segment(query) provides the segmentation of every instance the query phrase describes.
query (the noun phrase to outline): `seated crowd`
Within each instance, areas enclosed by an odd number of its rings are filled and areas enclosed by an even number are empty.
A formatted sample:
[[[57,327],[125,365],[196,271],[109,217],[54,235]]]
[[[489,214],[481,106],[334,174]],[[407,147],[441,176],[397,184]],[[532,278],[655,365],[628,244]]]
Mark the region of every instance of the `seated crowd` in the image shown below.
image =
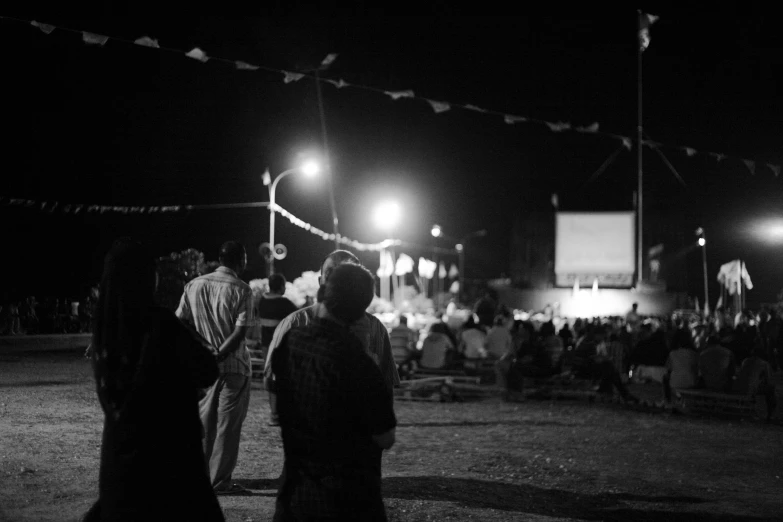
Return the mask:
[[[46,296],[41,302],[34,296],[28,296],[22,299],[17,299],[5,297],[0,303],[0,335],[25,335],[75,333],[82,333],[91,332],[93,310],[97,297],[97,289],[93,289],[84,299],[61,298]]]

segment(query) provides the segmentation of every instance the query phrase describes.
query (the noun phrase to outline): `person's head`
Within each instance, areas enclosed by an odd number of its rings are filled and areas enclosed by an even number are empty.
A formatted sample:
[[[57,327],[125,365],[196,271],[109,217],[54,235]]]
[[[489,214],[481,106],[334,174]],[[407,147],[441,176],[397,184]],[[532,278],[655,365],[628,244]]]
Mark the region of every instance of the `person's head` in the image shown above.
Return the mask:
[[[638,307],[638,303],[634,302],[632,305],[632,309],[635,313],[637,311]]]
[[[351,323],[361,318],[371,303],[375,294],[374,277],[367,269],[359,265],[351,263],[343,263],[333,269],[325,283],[323,303],[327,311],[336,318],[344,322]]]
[[[430,326],[429,331],[431,333],[436,333],[448,335],[449,331],[449,326],[442,322],[435,322]]]
[[[361,263],[357,257],[351,252],[344,250],[335,250],[325,257],[321,265],[320,285],[323,285],[328,279],[334,268],[345,263],[350,263],[361,266]]]
[[[542,325],[540,330],[540,334],[542,337],[546,337],[550,336],[555,335],[555,329],[554,325],[552,321],[548,321]]]
[[[408,320],[407,316],[403,315],[400,315],[399,320],[399,324],[402,326],[407,326],[408,322]]]
[[[710,346],[719,345],[721,341],[720,342],[720,338],[716,335],[710,335],[707,340],[707,345]]]
[[[244,271],[247,263],[247,256],[245,248],[242,244],[236,241],[227,241],[221,245],[219,253],[219,261],[221,265],[234,271],[239,275]]]
[[[285,277],[282,274],[276,273],[269,276],[268,282],[269,288],[270,293],[283,295],[285,293],[286,283]]]

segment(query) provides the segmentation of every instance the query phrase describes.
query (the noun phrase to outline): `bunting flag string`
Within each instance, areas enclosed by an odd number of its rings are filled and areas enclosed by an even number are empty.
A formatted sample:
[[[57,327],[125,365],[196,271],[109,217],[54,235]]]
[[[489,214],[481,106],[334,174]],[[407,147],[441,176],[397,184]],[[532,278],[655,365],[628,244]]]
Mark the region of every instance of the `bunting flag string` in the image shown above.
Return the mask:
[[[96,205],[86,204],[77,204],[34,200],[19,198],[11,198],[0,196],[0,205],[29,208],[52,213],[56,212],[75,215],[86,214],[112,214],[135,215],[168,214],[187,212],[194,210],[213,210],[247,208],[270,207],[269,202],[232,203],[224,204],[143,206]],[[278,205],[274,205],[271,209],[285,217],[293,224],[318,236],[325,240],[339,242],[360,251],[377,251],[404,244],[399,240],[388,239],[382,242],[369,244],[360,242],[341,235],[330,234],[300,219]]]
[[[109,40],[183,55],[201,62],[214,61],[228,64],[237,70],[248,71],[261,71],[282,74],[284,84],[292,83],[305,78],[328,83],[339,89],[349,87],[383,94],[397,101],[404,98],[423,101],[429,104],[437,115],[456,108],[502,118],[506,124],[525,123],[543,125],[553,132],[569,131],[603,136],[620,141],[629,151],[634,144],[630,137],[600,130],[599,122],[593,122],[586,126],[573,125],[567,121],[553,122],[535,118],[486,109],[472,104],[459,104],[446,101],[438,101],[418,96],[411,89],[392,91],[371,86],[348,83],[341,79],[324,78],[315,74],[284,70],[241,61],[209,56],[197,46],[187,52],[177,49],[161,46],[158,40],[146,35],[132,40],[47,24],[38,21],[5,16],[0,16],[0,20],[4,20],[28,24],[49,35],[57,29],[67,33],[79,34],[85,43],[93,45],[104,46]],[[762,162],[716,152],[702,152],[691,146],[673,145],[655,142],[643,141],[642,145],[655,149],[657,147],[675,148],[685,153],[688,158],[703,154],[716,159],[718,163],[727,158],[734,158],[744,162],[750,172],[755,175],[757,165],[766,165],[777,178],[781,172],[781,164]],[[334,63],[337,53],[328,53],[321,63],[322,70]],[[658,18],[652,15],[645,15],[643,29],[648,29]],[[643,48],[649,43],[649,31],[640,35],[640,41]]]

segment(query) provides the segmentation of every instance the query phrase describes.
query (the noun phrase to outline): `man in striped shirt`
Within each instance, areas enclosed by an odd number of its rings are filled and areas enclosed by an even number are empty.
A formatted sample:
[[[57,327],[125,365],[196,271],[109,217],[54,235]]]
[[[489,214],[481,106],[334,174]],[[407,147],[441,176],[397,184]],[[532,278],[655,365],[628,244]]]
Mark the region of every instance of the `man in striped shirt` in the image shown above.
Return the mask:
[[[214,272],[199,277],[186,284],[176,315],[183,321],[192,325],[215,348],[220,374],[218,379],[200,402],[200,415],[204,430],[204,450],[213,487],[218,494],[240,493],[245,489],[231,482],[232,474],[237,461],[241,430],[249,405],[251,365],[250,358],[244,343],[247,328],[255,323],[250,286],[238,278],[247,264],[247,255],[244,246],[234,241],[228,241],[221,246],[219,257],[220,265]]]
[[[362,318],[351,324],[350,330],[360,341],[365,351],[379,367],[384,378],[384,382],[391,394],[394,387],[398,385],[400,381],[393,355],[388,332],[381,321],[369,313],[365,313]],[[274,377],[271,367],[272,354],[287,332],[292,328],[309,324],[317,314],[320,303],[301,309],[282,320],[276,329],[268,350],[265,363],[264,382],[270,398],[270,425],[277,425],[276,396],[274,392]],[[322,288],[334,268],[339,265],[345,263],[361,264],[357,257],[350,252],[343,250],[336,250],[328,255],[324,260],[321,267],[320,283]]]

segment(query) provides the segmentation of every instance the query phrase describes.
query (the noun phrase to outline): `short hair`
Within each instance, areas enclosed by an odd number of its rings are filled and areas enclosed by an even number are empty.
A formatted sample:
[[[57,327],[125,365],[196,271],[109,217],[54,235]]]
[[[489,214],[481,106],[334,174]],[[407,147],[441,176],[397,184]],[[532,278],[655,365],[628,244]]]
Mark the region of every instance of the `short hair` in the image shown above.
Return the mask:
[[[335,264],[341,264],[347,262],[351,262],[358,265],[361,265],[361,263],[357,256],[351,252],[346,250],[336,250],[325,256],[320,265],[321,269],[326,262],[326,261],[330,259],[334,261]]]
[[[375,289],[373,275],[365,268],[359,265],[351,263],[345,263],[334,268],[326,282],[324,292],[324,298],[323,302],[327,310],[338,319],[348,322],[353,322],[361,318],[373,300]]]
[[[219,253],[219,260],[222,265],[232,267],[240,265],[246,253],[245,247],[240,242],[231,240],[226,242],[221,245]]]
[[[268,283],[270,291],[274,293],[284,293],[286,285],[286,278],[282,274],[276,273],[270,275],[268,279]]]
[[[401,325],[406,325],[408,324],[408,320],[407,316],[403,315],[402,314],[399,318],[399,321]]]

